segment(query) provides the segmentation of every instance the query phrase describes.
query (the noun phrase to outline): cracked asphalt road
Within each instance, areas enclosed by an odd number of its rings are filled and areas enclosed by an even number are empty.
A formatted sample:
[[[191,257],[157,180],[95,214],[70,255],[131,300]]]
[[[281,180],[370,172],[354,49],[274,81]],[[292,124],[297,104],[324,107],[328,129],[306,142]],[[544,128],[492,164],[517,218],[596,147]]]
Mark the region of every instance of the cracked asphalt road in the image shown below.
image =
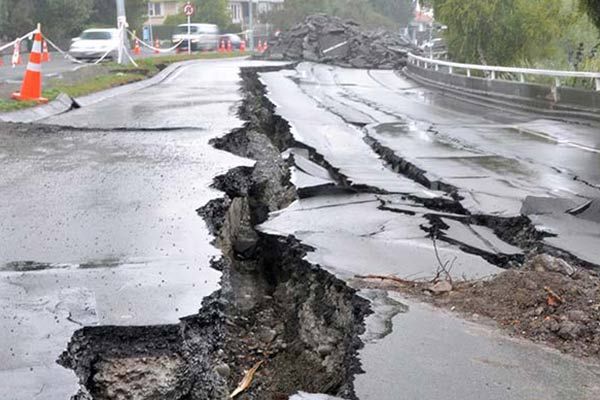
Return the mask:
[[[210,244],[212,237],[194,210],[221,194],[209,187],[214,177],[240,165],[253,165],[251,161],[214,149],[207,141],[242,126],[236,112],[241,99],[239,68],[261,63],[237,60],[200,62],[181,69],[160,84],[117,99],[111,99],[43,121],[71,128],[0,131],[0,319],[0,399],[67,399],[78,390],[75,374],[54,364],[74,331],[82,326],[168,324],[197,311],[203,298],[218,288],[219,273],[209,268],[209,260],[220,253]],[[306,148],[294,149],[293,181],[300,190],[336,185],[335,172],[361,193],[315,193],[274,214],[259,229],[269,233],[294,236],[315,249],[306,258],[343,279],[367,273],[425,277],[435,272],[434,249],[422,228],[431,212],[455,222],[453,212],[428,208],[431,201],[449,202],[451,198],[440,183],[457,189],[463,209],[500,218],[518,215],[531,196],[550,198],[552,206],[541,211],[535,202],[527,211],[539,227],[559,235],[546,242],[591,264],[599,263],[600,224],[591,217],[566,214],[565,210],[599,198],[600,143],[593,127],[543,120],[532,114],[505,112],[454,100],[414,85],[392,71],[349,70],[313,64],[302,64],[294,70],[260,74],[278,114],[288,122],[295,140]],[[596,399],[600,394],[598,366],[503,336],[493,329],[475,325],[394,296],[363,291],[359,294],[371,301],[375,313],[368,321],[360,358],[366,373],[356,377],[356,393],[360,399],[397,399],[400,392],[410,398],[455,399]],[[449,224],[446,234],[456,242],[439,244],[442,257],[456,258],[456,273],[472,278],[500,272],[490,256],[519,256],[523,251],[496,236],[492,230],[461,221]],[[421,182],[400,173],[383,161],[365,139],[366,135],[425,174]],[[312,160],[307,149],[323,157],[330,170]]]
[[[318,195],[303,199],[274,214],[259,229],[272,234],[293,235],[315,249],[306,258],[348,281],[356,275],[394,275],[411,279],[435,276],[435,248],[421,227],[429,225],[426,216],[437,213],[448,226],[444,232],[449,241],[439,248],[442,260],[455,260],[453,275],[472,279],[500,272],[485,254],[508,256],[523,253],[496,236],[493,230],[461,221],[461,217],[423,207],[423,200],[446,195],[435,188],[452,188],[465,211],[501,220],[527,213],[539,229],[556,234],[545,242],[598,267],[599,224],[595,216],[572,215],[565,212],[576,205],[595,204],[600,196],[598,171],[600,147],[595,127],[541,119],[533,114],[496,110],[447,98],[441,94],[415,85],[393,71],[353,70],[303,62],[293,71],[260,74],[276,113],[289,122],[291,133],[297,141],[308,145],[355,184],[380,188],[390,193],[351,195]],[[361,295],[370,298],[376,311],[367,322],[367,337],[374,337],[359,354],[365,373],[356,376],[355,389],[359,399],[425,398],[430,399],[592,399],[600,396],[600,369],[525,342],[514,341],[486,329],[393,295],[389,299],[362,291]],[[306,167],[307,160],[295,152],[296,183],[305,189],[324,184],[322,172]],[[388,162],[395,156],[398,164],[370,163],[364,159],[370,142],[385,148]]]
[[[77,389],[75,375],[54,363],[75,330],[86,325],[134,325],[175,323],[180,317],[197,312],[203,298],[218,288],[219,273],[209,267],[209,260],[220,254],[210,243],[212,239],[204,223],[194,210],[221,194],[210,187],[213,177],[240,165],[253,165],[249,161],[215,149],[207,141],[242,125],[234,111],[239,100],[239,67],[253,62],[238,61],[200,63],[189,66],[162,84],[120,99],[110,99],[91,107],[57,117],[53,123],[86,126],[85,131],[75,129],[49,130],[42,128],[25,133],[5,127],[0,132],[0,239],[0,399],[12,400],[50,399],[69,398]],[[93,130],[107,126],[136,129],[116,131]],[[138,112],[144,107],[155,111],[154,116]],[[135,130],[142,127],[153,127],[153,131]],[[188,128],[174,130],[180,124]]]

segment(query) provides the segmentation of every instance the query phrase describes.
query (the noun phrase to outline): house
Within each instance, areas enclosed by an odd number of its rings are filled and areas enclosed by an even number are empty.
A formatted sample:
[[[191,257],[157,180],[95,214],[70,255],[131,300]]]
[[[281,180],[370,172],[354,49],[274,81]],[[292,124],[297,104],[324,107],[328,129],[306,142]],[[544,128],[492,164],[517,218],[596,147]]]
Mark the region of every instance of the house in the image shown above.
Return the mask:
[[[186,1],[176,0],[150,0],[148,3],[148,20],[145,25],[150,25],[154,26],[163,24],[166,18],[171,15],[176,15],[182,13],[183,6]],[[244,29],[247,26],[249,13],[249,0],[229,0],[230,9],[233,24],[240,24]],[[282,5],[285,0],[253,0],[254,15],[258,16],[273,9],[275,7]]]

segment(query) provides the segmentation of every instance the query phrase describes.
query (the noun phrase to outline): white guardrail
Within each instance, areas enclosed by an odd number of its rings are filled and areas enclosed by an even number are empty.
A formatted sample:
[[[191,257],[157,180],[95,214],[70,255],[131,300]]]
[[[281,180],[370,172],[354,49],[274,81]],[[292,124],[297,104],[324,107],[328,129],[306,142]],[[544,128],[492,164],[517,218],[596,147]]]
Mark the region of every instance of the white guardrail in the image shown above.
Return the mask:
[[[544,76],[554,78],[555,86],[560,88],[561,84],[561,78],[578,78],[589,79],[595,81],[596,91],[600,91],[600,72],[586,72],[572,71],[550,70],[533,69],[510,67],[490,66],[458,63],[428,58],[419,56],[409,53],[408,56],[410,63],[427,69],[433,67],[437,72],[440,66],[447,67],[449,74],[454,74],[454,69],[458,69],[466,71],[466,76],[471,78],[471,71],[481,71],[488,72],[488,79],[492,80],[497,79],[497,73],[508,73],[518,75],[520,82],[524,83],[526,75]]]

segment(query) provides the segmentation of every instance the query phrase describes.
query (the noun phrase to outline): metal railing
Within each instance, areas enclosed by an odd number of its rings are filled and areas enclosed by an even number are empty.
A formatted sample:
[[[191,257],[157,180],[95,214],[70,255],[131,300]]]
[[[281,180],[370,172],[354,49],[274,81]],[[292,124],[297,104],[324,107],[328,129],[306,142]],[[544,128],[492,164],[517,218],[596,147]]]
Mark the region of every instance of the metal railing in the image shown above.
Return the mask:
[[[589,79],[595,82],[596,91],[600,91],[600,72],[584,72],[574,71],[548,70],[494,66],[490,66],[458,63],[428,58],[408,53],[408,61],[414,65],[428,69],[432,68],[439,72],[439,67],[447,67],[448,74],[453,74],[455,69],[466,71],[466,76],[471,77],[472,71],[481,71],[487,73],[487,78],[492,80],[499,79],[498,74],[503,73],[513,74],[519,77],[519,81],[524,84],[526,75],[550,77],[554,79],[554,84],[557,88],[561,86],[561,78],[576,78]]]

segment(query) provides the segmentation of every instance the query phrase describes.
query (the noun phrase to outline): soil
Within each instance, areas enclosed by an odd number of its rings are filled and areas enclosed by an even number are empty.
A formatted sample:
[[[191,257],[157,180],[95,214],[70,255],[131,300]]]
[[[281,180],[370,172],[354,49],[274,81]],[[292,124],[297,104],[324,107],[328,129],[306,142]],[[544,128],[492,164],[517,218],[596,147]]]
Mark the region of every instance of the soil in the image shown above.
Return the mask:
[[[600,359],[600,274],[596,271],[574,267],[562,260],[548,255],[536,255],[528,258],[527,262],[519,268],[507,270],[488,280],[453,282],[451,291],[434,294],[431,282],[414,282],[386,279],[366,279],[358,278],[353,281],[353,286],[385,289],[397,291],[422,301],[457,312],[469,319],[490,319],[511,335],[542,343],[566,353],[596,361]]]

